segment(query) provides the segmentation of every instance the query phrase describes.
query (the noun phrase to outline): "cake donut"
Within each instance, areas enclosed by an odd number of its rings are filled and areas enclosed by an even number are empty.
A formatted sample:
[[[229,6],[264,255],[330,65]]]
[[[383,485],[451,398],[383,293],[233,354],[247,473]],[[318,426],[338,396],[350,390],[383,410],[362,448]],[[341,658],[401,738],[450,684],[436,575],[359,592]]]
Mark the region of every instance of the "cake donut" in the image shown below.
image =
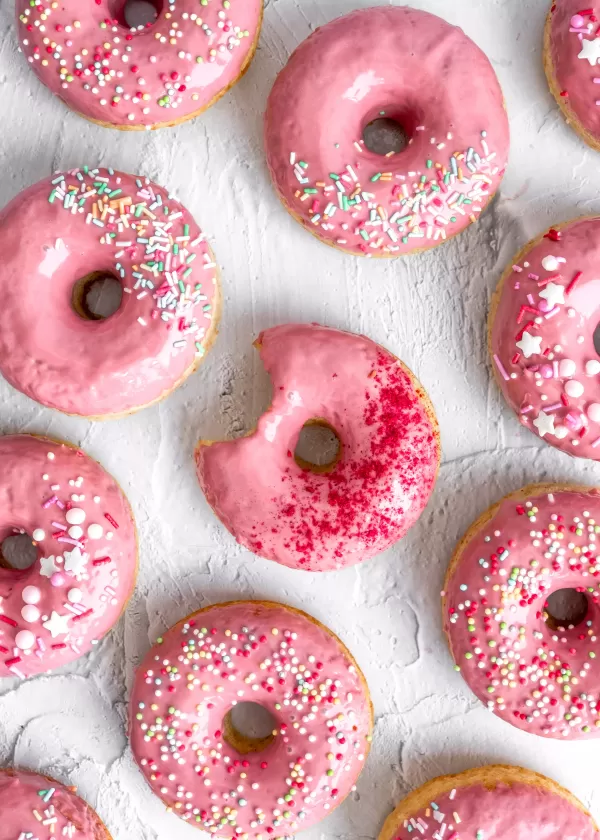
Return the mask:
[[[268,100],[265,125],[265,143],[268,166],[281,201],[294,218],[325,243],[355,255],[391,257],[431,248],[459,233],[476,220],[501,183],[508,157],[509,129],[502,93],[488,58],[460,29],[429,13],[406,7],[384,6],[354,11],[317,29],[294,52],[276,80]],[[378,154],[365,145],[364,128],[383,117],[394,122],[404,132],[408,145],[401,151]]]
[[[2,817],[0,828],[0,840],[55,840],[64,837],[74,840],[111,840],[109,832],[94,810],[70,788],[53,779],[30,771],[18,769],[1,769],[0,774],[0,805]]]
[[[105,169],[86,168],[53,175],[19,194],[0,214],[0,251],[3,255],[0,271],[0,373],[16,388],[41,404],[64,412],[98,419],[127,414],[162,399],[194,371],[215,339],[220,315],[220,292],[214,255],[190,213],[162,188],[145,179]],[[99,276],[110,275],[122,284],[121,305],[112,316],[98,321],[85,307],[86,294]]]
[[[0,677],[28,677],[55,669],[84,655],[111,629],[120,616],[133,590],[137,569],[137,547],[135,526],[129,504],[114,479],[80,450],[53,440],[26,435],[0,436],[0,542],[15,534],[27,533],[38,550],[35,562],[27,569],[13,569],[0,554]]]
[[[600,255],[600,218],[583,218],[550,230],[527,245],[504,272],[492,301],[489,323],[489,348],[496,378],[505,397],[521,423],[550,444],[572,455],[600,460],[600,357],[595,345],[596,328],[600,322],[600,292],[597,279],[597,266]]]
[[[329,571],[355,564],[380,552],[404,536],[423,511],[433,490],[440,459],[439,431],[433,407],[419,382],[397,358],[368,338],[314,324],[286,324],[263,331],[255,344],[272,382],[273,402],[251,435],[226,442],[200,441],[195,453],[198,479],[211,507],[238,542],[256,554],[290,567],[314,571]],[[315,468],[293,455],[302,427],[313,422],[334,430],[340,442],[337,458],[328,466]]]
[[[145,26],[131,27],[126,23],[128,0],[98,0],[83,4],[78,0],[16,0],[17,27],[20,47],[36,76],[72,110],[92,122],[122,130],[148,130],[175,125],[198,115],[228,91],[247,70],[256,50],[262,20],[263,0],[150,0],[157,10],[156,19]]]
[[[532,734],[564,740],[600,737],[600,675],[595,661],[600,629],[600,558],[597,543],[600,519],[600,491],[591,488],[552,484],[528,486],[506,497],[483,514],[469,529],[457,546],[448,569],[443,594],[444,626],[457,667],[473,692],[499,717]],[[585,595],[587,610],[581,623],[561,627],[549,611],[548,598],[552,593],[571,588]]]
[[[369,750],[374,719],[366,682],[351,654],[333,633],[307,614],[282,604],[260,601],[237,601],[208,607],[179,622],[150,650],[136,674],[131,701],[130,739],[134,756],[154,792],[181,818],[219,838],[278,840],[309,827],[328,815],[353,789]],[[234,705],[245,702],[260,704],[271,713],[275,723],[272,735],[255,741],[236,730],[230,714]]]
[[[408,795],[388,818],[378,840],[440,840],[445,837],[451,840],[525,840],[542,837],[546,840],[598,840],[600,834],[594,821],[582,804],[574,795],[554,781],[536,772],[516,766],[489,765],[455,774],[434,778]]]
[[[600,151],[600,67],[598,63],[600,56],[600,3],[582,3],[578,0],[553,0],[547,19],[544,37],[544,66],[550,89],[569,124],[583,140],[595,149]]]

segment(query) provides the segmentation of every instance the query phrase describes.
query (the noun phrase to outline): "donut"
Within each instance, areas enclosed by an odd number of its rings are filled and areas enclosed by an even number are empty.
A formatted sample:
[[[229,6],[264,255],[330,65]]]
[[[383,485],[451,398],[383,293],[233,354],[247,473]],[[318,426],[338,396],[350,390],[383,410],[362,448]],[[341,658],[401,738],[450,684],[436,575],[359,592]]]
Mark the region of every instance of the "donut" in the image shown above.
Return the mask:
[[[492,300],[489,323],[488,342],[495,375],[505,398],[523,425],[552,445],[571,455],[600,460],[600,342],[594,335],[600,320],[600,291],[596,277],[597,261],[600,257],[600,217],[580,219],[550,230],[524,247],[504,273]]]
[[[14,676],[23,678],[49,671],[77,659],[88,652],[117,622],[133,590],[137,571],[137,546],[135,526],[129,504],[115,480],[98,464],[77,448],[54,440],[26,435],[0,436],[0,544],[8,537],[21,533],[30,535],[37,550],[37,558],[28,569],[14,569],[0,554],[0,678]]]
[[[600,3],[583,4],[578,0],[553,0],[546,22],[544,37],[544,66],[550,89],[568,123],[584,141],[596,150],[600,150],[600,89],[597,85],[600,75],[600,66],[596,66],[600,57]]]
[[[472,524],[455,549],[446,577],[443,595],[444,627],[456,665],[473,692],[495,714],[522,730],[545,737],[566,740],[600,737],[600,676],[595,662],[600,624],[600,560],[596,536],[600,530],[600,490],[591,488],[556,484],[530,485],[503,498]],[[549,614],[548,598],[552,593],[571,588],[585,596],[587,611],[582,622],[564,627]]]
[[[16,769],[0,769],[0,798],[2,818],[0,833],[4,840],[29,840],[54,840],[65,837],[75,840],[112,840],[108,830],[94,810],[70,788],[49,777],[26,770]]]
[[[487,56],[458,28],[427,12],[405,7],[381,6],[352,12],[316,30],[294,52],[276,80],[268,100],[265,121],[265,143],[268,166],[279,198],[294,218],[325,243],[355,255],[392,257],[435,247],[474,223],[501,183],[508,157],[509,129],[501,89]],[[407,147],[380,155],[365,144],[364,129],[381,119],[391,121],[405,137]]]
[[[0,272],[0,373],[16,388],[43,405],[68,413],[97,419],[128,414],[162,399],[194,371],[215,339],[220,315],[220,293],[215,258],[190,213],[165,190],[146,179],[104,169],[82,168],[47,178],[18,195],[0,214],[0,252],[4,255]],[[100,320],[86,309],[85,298],[92,284],[107,274],[122,284],[122,304],[112,316]]]
[[[583,805],[574,795],[554,781],[536,772],[516,766],[489,765],[455,774],[437,777],[410,793],[387,819],[378,840],[438,840],[442,838],[472,840],[524,840],[528,838],[543,838],[548,840],[597,840],[600,836],[597,826]]]
[[[419,382],[402,362],[368,338],[314,324],[286,324],[263,331],[255,343],[272,382],[273,402],[251,435],[226,442],[200,441],[196,450],[197,477],[210,505],[238,542],[257,555],[293,568],[317,571],[340,569],[372,557],[403,537],[424,510],[435,483],[440,457],[439,431],[433,407]],[[340,442],[338,457],[328,466],[316,468],[293,455],[302,426],[316,423],[334,430]]]
[[[78,0],[16,0],[17,29],[20,48],[37,77],[73,111],[94,123],[122,130],[147,130],[176,125],[200,114],[229,90],[247,70],[256,51],[262,19],[262,0],[149,0],[156,9],[156,19],[145,26],[130,27],[127,20],[129,0],[97,0],[83,4]]]
[[[133,754],[154,792],[182,819],[220,838],[279,840],[324,818],[353,790],[370,748],[373,714],[366,682],[352,655],[332,632],[304,612],[278,603],[262,601],[236,601],[208,607],[179,622],[150,650],[136,674],[131,698],[130,737]],[[275,720],[272,735],[251,740],[232,725],[231,709],[244,701],[262,705]]]

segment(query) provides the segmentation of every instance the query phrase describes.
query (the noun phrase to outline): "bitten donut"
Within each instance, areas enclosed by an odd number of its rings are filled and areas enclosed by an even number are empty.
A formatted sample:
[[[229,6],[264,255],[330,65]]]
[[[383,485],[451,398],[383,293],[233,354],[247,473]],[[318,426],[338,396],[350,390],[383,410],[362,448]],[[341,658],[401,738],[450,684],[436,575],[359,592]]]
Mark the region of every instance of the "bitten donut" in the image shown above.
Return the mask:
[[[110,834],[94,810],[71,789],[51,778],[29,771],[18,769],[2,769],[0,773],[0,840],[57,840],[64,837],[74,840],[111,840]]]
[[[147,180],[105,169],[82,168],[50,177],[19,194],[0,214],[0,251],[3,255],[0,271],[0,373],[16,388],[43,405],[71,414],[99,418],[128,414],[163,398],[193,372],[215,339],[220,315],[220,293],[215,259],[192,215],[165,190]],[[86,296],[95,280],[108,274],[120,282],[123,291],[120,307],[110,317],[98,320],[86,307]]]
[[[596,661],[600,623],[600,559],[596,537],[600,530],[600,490],[549,484],[528,486],[506,497],[483,514],[469,529],[456,548],[447,573],[443,596],[444,626],[457,667],[474,693],[497,715],[519,728],[537,735],[565,740],[600,737],[600,671]],[[579,624],[562,627],[548,611],[548,598],[552,593],[571,588],[585,595],[587,611]]]
[[[262,0],[150,0],[157,10],[155,22],[131,28],[126,21],[128,0],[97,0],[83,4],[78,0],[16,0],[17,26],[20,46],[32,69],[44,85],[71,109],[92,122],[122,130],[147,130],[176,125],[201,113],[231,88],[249,67],[257,46],[262,18]]]
[[[74,447],[45,438],[18,435],[0,437],[0,542],[17,533],[28,533],[37,548],[37,559],[28,569],[10,568],[0,554],[0,677],[17,676],[22,678],[49,671],[81,657],[109,631],[119,618],[133,590],[137,568],[137,548],[135,527],[129,505],[118,485],[96,462]]]
[[[600,68],[597,63],[600,58],[600,3],[582,3],[578,0],[553,0],[547,19],[544,38],[544,66],[550,89],[570,126],[593,148],[600,150]]]
[[[600,289],[597,278],[597,267],[600,256],[600,218],[583,218],[549,231],[525,246],[505,272],[493,297],[489,322],[489,347],[496,378],[505,397],[521,423],[550,444],[572,455],[600,460],[600,331],[595,335],[600,322]]]
[[[277,78],[267,104],[265,130],[266,159],[279,197],[292,216],[323,242],[355,255],[391,257],[431,248],[466,229],[477,218],[499,186],[506,166],[509,144],[509,128],[501,90],[488,58],[460,29],[431,14],[406,7],[384,6],[354,11],[318,29],[297,48]],[[368,149],[363,136],[366,126],[384,117],[400,126],[409,143],[402,151],[382,155]]]
[[[273,402],[251,435],[225,442],[200,441],[196,451],[197,476],[208,501],[219,518],[241,544],[254,553],[293,568],[315,571],[335,570],[368,559],[403,537],[424,510],[434,485],[440,460],[439,432],[433,407],[419,382],[398,359],[366,337],[312,324],[287,324],[263,331],[256,344],[272,382]],[[333,429],[340,441],[338,456],[329,466],[315,467],[293,455],[302,427],[314,423]]]
[[[598,840],[600,835],[597,826],[580,801],[567,790],[552,780],[538,773],[517,766],[489,765],[457,774],[435,778],[408,795],[385,822],[379,840],[451,840],[528,840],[542,837],[546,840]]]
[[[220,838],[278,840],[309,827],[328,815],[352,791],[370,748],[373,718],[367,683],[350,653],[333,633],[307,614],[278,603],[240,600],[205,608],[175,625],[149,652],[136,674],[131,703],[130,739],[134,756],[155,793],[183,819]],[[236,729],[231,716],[232,707],[244,701],[262,705],[275,719],[273,734],[263,739],[250,739]]]

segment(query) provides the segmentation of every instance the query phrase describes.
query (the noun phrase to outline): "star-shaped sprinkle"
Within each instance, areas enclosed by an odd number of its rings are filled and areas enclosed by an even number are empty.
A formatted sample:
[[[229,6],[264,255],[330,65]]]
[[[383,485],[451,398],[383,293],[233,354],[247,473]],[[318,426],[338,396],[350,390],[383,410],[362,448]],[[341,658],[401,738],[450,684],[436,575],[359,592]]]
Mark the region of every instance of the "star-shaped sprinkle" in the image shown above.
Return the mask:
[[[70,615],[60,615],[55,611],[53,609],[50,619],[43,623],[43,627],[51,633],[52,638],[56,638],[57,636],[67,634],[69,630],[67,623],[71,617]]]
[[[578,59],[587,59],[591,66],[596,66],[598,59],[600,59],[600,38],[596,38],[593,40],[589,40],[583,39],[581,43],[582,47],[581,51],[578,55]]]
[[[533,421],[533,425],[537,428],[539,436],[543,438],[547,434],[554,434],[554,416],[546,414],[544,411],[540,411],[538,417]]]
[[[532,354],[539,354],[541,351],[542,336],[535,336],[526,331],[525,330],[520,341],[516,342],[516,346],[522,351],[525,358],[529,358]]]
[[[89,559],[88,554],[81,552],[80,548],[77,545],[72,551],[64,553],[64,561],[65,559],[64,567],[65,571],[69,572],[75,575],[81,574],[83,571]]]
[[[55,563],[55,556],[50,556],[48,557],[42,557],[40,562],[41,566],[40,570],[40,574],[45,577],[50,578],[54,573],[59,571],[59,570]]]
[[[540,297],[545,298],[548,304],[552,308],[558,304],[565,304],[564,295],[565,290],[563,286],[550,282],[540,293]]]

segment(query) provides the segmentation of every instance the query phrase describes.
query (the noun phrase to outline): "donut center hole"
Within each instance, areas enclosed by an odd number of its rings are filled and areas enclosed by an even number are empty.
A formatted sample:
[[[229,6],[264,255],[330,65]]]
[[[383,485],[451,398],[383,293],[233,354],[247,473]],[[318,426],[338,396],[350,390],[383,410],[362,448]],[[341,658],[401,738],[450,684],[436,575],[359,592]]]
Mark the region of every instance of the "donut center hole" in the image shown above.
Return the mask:
[[[7,536],[0,544],[0,566],[10,569],[22,571],[31,567],[37,561],[38,551],[30,535],[26,533],[20,533]]]
[[[107,319],[118,310],[122,302],[123,290],[120,282],[113,274],[98,271],[90,273],[77,281],[74,285],[72,295],[72,305],[74,310],[83,320],[97,321]]]
[[[261,752],[271,744],[275,737],[277,725],[276,720],[269,710],[260,704],[244,701],[233,706],[226,715],[223,721],[223,738],[233,749],[242,754]]]
[[[119,24],[133,30],[142,30],[152,26],[156,21],[161,13],[163,8],[163,0],[122,0],[113,0],[112,4],[112,16]]]
[[[391,156],[404,150],[408,145],[410,137],[408,133],[401,123],[391,117],[379,116],[364,126],[362,138],[367,149],[376,154],[383,156]]]
[[[593,342],[596,353],[600,356],[600,321],[596,327],[593,334]]]
[[[300,432],[294,453],[295,463],[303,469],[318,473],[325,473],[333,469],[341,457],[342,446],[339,436],[333,427],[326,421],[320,418],[315,418],[306,422]]]
[[[553,592],[548,598],[545,605],[546,621],[547,626],[552,630],[565,629],[570,629],[582,623],[588,614],[588,600],[585,594],[572,588],[565,588]]]

